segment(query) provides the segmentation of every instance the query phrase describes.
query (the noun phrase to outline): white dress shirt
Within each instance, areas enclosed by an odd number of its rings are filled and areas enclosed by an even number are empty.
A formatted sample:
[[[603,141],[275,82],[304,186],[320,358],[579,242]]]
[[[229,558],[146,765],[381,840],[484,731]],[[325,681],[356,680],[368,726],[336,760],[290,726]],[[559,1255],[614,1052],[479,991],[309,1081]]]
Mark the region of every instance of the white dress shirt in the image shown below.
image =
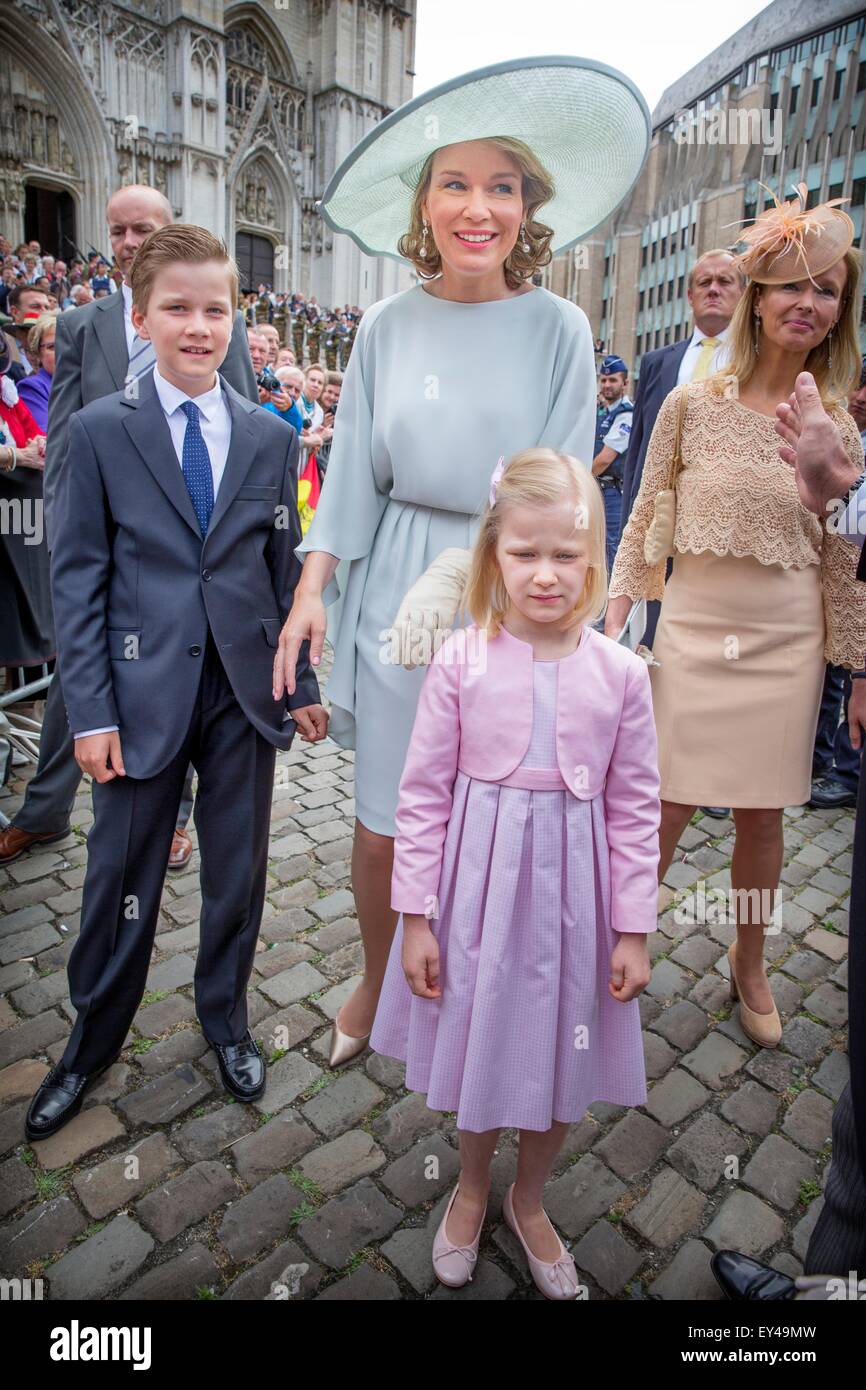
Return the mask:
[[[123,299],[124,323],[126,336],[128,356],[131,356],[133,343],[136,333],[131,318],[131,312],[133,300],[131,287],[123,280],[121,287]]]
[[[184,436],[187,426],[187,418],[180,406],[188,400],[193,400],[200,412],[200,427],[210,458],[212,468],[214,501],[216,501],[228,454],[231,437],[231,415],[224,397],[219,376],[210,390],[196,397],[189,396],[164,378],[156,364],[153,369],[153,379],[157,395],[166,417],[178,462],[182,466]],[[117,731],[118,725],[83,731],[75,734],[74,738],[82,738],[101,733]]]
[[[727,341],[730,327],[713,334],[706,333],[696,328],[680,364],[677,379],[677,385],[691,381],[700,354],[702,350],[701,343],[705,337],[715,337],[719,339],[719,346],[715,349],[710,365],[709,376],[727,364],[730,356],[730,347]]]

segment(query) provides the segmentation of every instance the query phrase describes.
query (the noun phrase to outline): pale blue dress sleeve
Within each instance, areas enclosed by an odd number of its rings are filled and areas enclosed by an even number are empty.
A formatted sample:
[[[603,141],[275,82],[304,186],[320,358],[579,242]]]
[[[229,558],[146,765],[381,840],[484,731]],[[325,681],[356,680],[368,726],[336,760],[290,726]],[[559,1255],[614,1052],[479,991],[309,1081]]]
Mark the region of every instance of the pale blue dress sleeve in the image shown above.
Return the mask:
[[[550,402],[548,415],[539,444],[573,456],[590,469],[594,455],[596,420],[597,379],[592,335],[587,316],[576,304],[550,296],[558,305],[562,321],[562,330],[550,383]]]
[[[322,550],[347,562],[369,554],[388,499],[388,493],[380,489],[373,469],[372,446],[373,429],[372,380],[368,379],[370,365],[366,360],[372,326],[377,316],[378,305],[367,311],[361,321],[343,381],[337,412],[329,462],[315,514],[305,537],[294,553],[303,561],[305,553]],[[338,598],[343,587],[335,575],[323,592],[324,603],[329,604]]]

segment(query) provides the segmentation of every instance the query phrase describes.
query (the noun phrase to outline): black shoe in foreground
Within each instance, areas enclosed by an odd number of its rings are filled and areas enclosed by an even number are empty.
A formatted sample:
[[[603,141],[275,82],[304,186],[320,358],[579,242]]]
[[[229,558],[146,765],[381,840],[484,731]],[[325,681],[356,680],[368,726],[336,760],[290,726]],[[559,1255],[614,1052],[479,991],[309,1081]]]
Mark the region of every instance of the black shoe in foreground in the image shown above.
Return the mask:
[[[730,1300],[793,1300],[797,1292],[794,1280],[778,1271],[738,1252],[724,1250],[714,1253],[711,1262],[711,1268],[718,1284]]]
[[[808,803],[809,807],[818,808],[831,808],[852,807],[856,805],[857,798],[856,793],[851,791],[844,785],[832,777],[828,776],[817,779],[812,782],[810,799]]]
[[[33,1097],[25,1121],[25,1134],[28,1140],[37,1141],[51,1136],[66,1124],[80,1111],[86,1089],[113,1064],[116,1058],[92,1073],[71,1073],[60,1062],[45,1077]]]
[[[246,1037],[238,1044],[222,1046],[207,1039],[216,1054],[224,1087],[233,1096],[240,1101],[249,1102],[259,1099],[264,1093],[266,1081],[266,1066],[261,1050],[248,1031]]]

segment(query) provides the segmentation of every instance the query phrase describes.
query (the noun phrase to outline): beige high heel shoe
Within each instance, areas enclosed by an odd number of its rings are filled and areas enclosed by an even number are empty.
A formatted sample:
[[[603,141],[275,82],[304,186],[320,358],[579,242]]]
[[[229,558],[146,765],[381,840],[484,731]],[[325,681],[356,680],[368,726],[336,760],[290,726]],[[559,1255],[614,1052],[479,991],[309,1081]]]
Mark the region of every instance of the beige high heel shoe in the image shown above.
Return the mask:
[[[338,1023],[339,1011],[333,1023],[330,1044],[329,1067],[333,1069],[345,1063],[363,1051],[366,1047],[372,1030],[362,1037],[356,1037],[343,1032]]]
[[[748,1037],[758,1045],[769,1048],[775,1048],[781,1039],[782,1029],[780,1017],[775,1003],[771,1013],[759,1013],[749,1008],[744,1002],[737,982],[734,961],[734,948],[736,943],[731,943],[727,952],[731,976],[730,985],[730,996],[732,1000],[740,1000],[740,1025]]]

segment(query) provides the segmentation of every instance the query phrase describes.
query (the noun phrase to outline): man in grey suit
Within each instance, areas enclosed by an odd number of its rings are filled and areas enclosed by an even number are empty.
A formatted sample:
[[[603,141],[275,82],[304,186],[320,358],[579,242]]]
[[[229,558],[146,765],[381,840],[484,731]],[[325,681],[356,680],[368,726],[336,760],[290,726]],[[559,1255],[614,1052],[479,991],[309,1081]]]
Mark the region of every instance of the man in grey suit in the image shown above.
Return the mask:
[[[56,368],[50,397],[43,494],[46,532],[50,548],[53,544],[54,506],[67,441],[70,416],[83,406],[123,388],[128,378],[144,377],[153,367],[152,345],[138,340],[132,325],[129,277],[136,251],[148,233],[173,221],[171,205],[157,189],[142,185],[128,185],[117,191],[108,202],[106,212],[109,235],[116,260],[124,278],[121,292],[58,315],[56,327]],[[75,760],[59,678],[56,672],[48,691],[42,727],[38,768],[27,788],[24,802],[7,829],[0,829],[0,866],[12,862],[34,845],[60,841],[68,835],[70,815],[82,774]],[[258,403],[258,394],[249,353],[243,316],[238,310],[222,375],[246,399]],[[192,808],[191,773],[187,780],[169,858],[169,868],[181,868],[190,858],[192,845],[184,829]]]
[[[679,342],[644,354],[641,360],[638,386],[631,423],[631,434],[624,465],[621,536],[640,488],[644,462],[655,422],[664,399],[679,383],[706,378],[725,364],[726,356],[725,340],[732,317],[745,283],[735,266],[733,255],[724,249],[707,251],[697,260],[688,277],[687,292],[694,322],[693,334]],[[661,605],[653,600],[647,606],[647,627],[643,641],[651,647]]]

